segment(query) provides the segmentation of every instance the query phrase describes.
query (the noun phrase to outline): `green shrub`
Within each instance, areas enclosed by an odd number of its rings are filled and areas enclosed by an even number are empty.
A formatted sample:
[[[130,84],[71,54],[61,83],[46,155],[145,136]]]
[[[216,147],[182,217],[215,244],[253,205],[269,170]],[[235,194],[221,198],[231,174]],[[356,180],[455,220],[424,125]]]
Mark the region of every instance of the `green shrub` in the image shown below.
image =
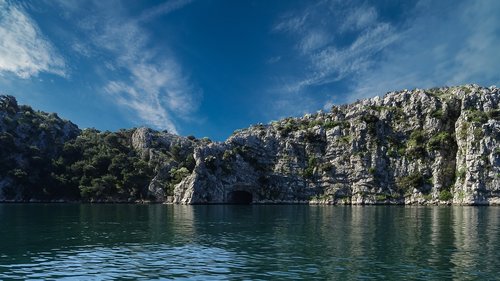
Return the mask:
[[[405,193],[410,191],[413,189],[419,189],[423,186],[425,182],[425,178],[424,177],[421,173],[417,172],[413,173],[408,176],[399,178],[395,181],[398,187],[400,192],[405,192]]]
[[[426,201],[428,201],[432,200],[432,195],[430,194],[424,194],[423,197]]]
[[[387,153],[388,156],[391,157],[397,157],[398,155],[398,151],[396,149],[392,148],[393,149],[389,149]]]
[[[464,91],[466,94],[469,94],[473,91],[471,89],[465,86],[461,86],[460,89]]]
[[[410,135],[410,137],[406,145],[406,154],[410,157],[415,159],[424,157],[426,152],[425,147],[425,135],[423,131],[424,130],[417,129],[419,130],[414,130]]]
[[[324,126],[325,129],[330,129],[339,126],[343,129],[347,128],[351,127],[350,126],[349,122],[345,121],[326,121],[323,126]]]
[[[190,173],[188,169],[184,167],[182,167],[178,169],[175,168],[171,169],[169,173],[171,178],[171,183],[176,184],[180,183],[182,180],[183,179],[189,175]]]
[[[453,196],[450,191],[446,190],[441,190],[439,194],[439,200],[444,201],[448,201],[454,198],[453,197]]]
[[[481,139],[484,135],[484,133],[481,127],[479,127],[474,129],[473,134],[476,140]]]
[[[443,110],[441,109],[438,109],[434,110],[431,114],[431,115],[433,118],[442,119],[443,117]]]
[[[458,135],[461,139],[466,139],[467,137],[468,131],[470,124],[468,122],[464,121],[461,126],[459,130]]]
[[[427,145],[430,150],[437,150],[443,147],[447,147],[453,140],[453,138],[451,134],[447,132],[440,132],[429,139]]]
[[[410,135],[410,141],[412,141],[416,143],[416,144],[420,144],[424,142],[425,140],[425,135],[423,130],[419,129],[412,131],[412,133]]]
[[[470,122],[474,122],[482,124],[487,122],[488,120],[488,114],[487,114],[484,112],[476,109],[472,109],[465,112],[467,112],[467,118]]]
[[[281,136],[284,137],[286,136],[293,131],[297,130],[298,128],[298,127],[294,122],[293,120],[289,120],[287,123],[282,126],[278,127],[278,129],[280,133]]]
[[[334,168],[333,164],[332,164],[328,162],[321,164],[320,167],[322,171],[328,172],[334,169]]]
[[[305,169],[304,169],[303,173],[303,177],[306,178],[312,178],[314,174],[314,168],[308,167]]]
[[[310,156],[308,160],[307,166],[304,170],[303,175],[305,178],[312,178],[314,175],[314,170],[317,165],[317,160],[314,156]]]
[[[352,141],[352,137],[349,135],[347,135],[340,138],[341,143],[342,142],[348,144]]]

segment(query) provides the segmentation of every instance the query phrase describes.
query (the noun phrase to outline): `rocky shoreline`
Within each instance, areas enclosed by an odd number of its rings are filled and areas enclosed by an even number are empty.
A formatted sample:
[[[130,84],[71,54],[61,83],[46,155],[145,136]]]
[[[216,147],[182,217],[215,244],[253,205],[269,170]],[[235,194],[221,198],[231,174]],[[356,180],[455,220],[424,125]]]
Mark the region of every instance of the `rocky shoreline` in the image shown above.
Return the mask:
[[[428,201],[423,200],[411,201],[394,200],[378,201],[353,202],[347,201],[332,201],[322,200],[300,201],[296,200],[292,201],[254,201],[248,204],[243,204],[243,205],[301,205],[322,206],[500,206],[500,201],[475,202],[473,203],[454,203],[451,201],[442,201],[438,200]],[[0,204],[83,204],[131,204],[148,205],[152,204],[173,205],[180,205],[171,201],[133,201],[68,201],[63,199],[47,200],[40,200],[32,199],[28,201],[10,200],[4,200],[0,201]],[[189,205],[241,205],[242,204],[226,203],[193,203]]]
[[[140,128],[115,132],[100,132],[94,129],[81,130],[69,121],[61,120],[57,115],[37,112],[26,106],[19,106],[13,97],[3,95],[0,104],[0,134],[2,163],[9,163],[0,169],[0,201],[31,201],[120,202],[148,202],[182,204],[296,204],[377,205],[381,204],[416,205],[500,205],[500,92],[498,88],[472,85],[440,88],[407,90],[388,93],[384,96],[361,100],[349,105],[333,106],[329,112],[319,112],[296,118],[287,118],[267,124],[259,124],[235,132],[225,142],[213,142],[206,138],[183,137],[146,128]],[[52,184],[58,185],[57,189],[47,188]]]

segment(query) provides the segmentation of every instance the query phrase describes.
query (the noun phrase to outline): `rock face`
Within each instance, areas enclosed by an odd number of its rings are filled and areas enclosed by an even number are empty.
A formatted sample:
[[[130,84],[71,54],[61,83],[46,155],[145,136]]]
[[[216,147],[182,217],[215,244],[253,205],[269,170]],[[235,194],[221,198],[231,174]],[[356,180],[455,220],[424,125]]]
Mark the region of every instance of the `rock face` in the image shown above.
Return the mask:
[[[148,128],[137,128],[132,135],[132,147],[139,153],[143,159],[147,160],[150,166],[154,167],[154,176],[151,180],[148,186],[148,190],[152,198],[156,201],[172,201],[171,196],[167,190],[173,190],[175,184],[179,182],[182,178],[192,171],[194,163],[192,154],[194,147],[201,140],[196,140],[192,138],[187,138],[165,132],[158,132]]]
[[[105,132],[89,129],[81,131],[71,122],[62,120],[56,115],[35,111],[27,106],[19,106],[14,97],[0,95],[0,201],[28,201],[39,198],[51,198],[57,200],[72,198],[94,202],[139,201],[147,200],[184,204],[257,203],[359,204],[431,204],[500,205],[500,90],[495,87],[486,88],[475,85],[395,92],[347,105],[333,107],[330,112],[320,112],[299,118],[288,118],[266,125],[259,124],[236,132],[224,142],[213,143],[209,140],[179,136],[146,128]]]
[[[320,112],[299,118],[289,118],[266,125],[258,125],[235,132],[226,142],[197,146],[194,150],[196,165],[192,173],[175,186],[174,202],[186,204],[216,203],[292,203],[355,204],[432,204],[443,203],[466,204],[500,204],[500,130],[499,89],[495,87],[483,88],[476,85],[467,85],[458,87],[392,92],[381,98],[377,97],[342,106],[334,106],[329,113]]]

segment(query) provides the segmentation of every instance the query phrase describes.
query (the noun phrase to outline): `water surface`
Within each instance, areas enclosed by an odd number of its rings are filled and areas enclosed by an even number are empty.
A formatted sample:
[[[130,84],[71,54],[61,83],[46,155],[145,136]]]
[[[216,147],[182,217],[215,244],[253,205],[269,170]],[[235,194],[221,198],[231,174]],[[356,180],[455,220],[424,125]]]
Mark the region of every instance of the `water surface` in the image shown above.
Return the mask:
[[[0,204],[0,279],[30,279],[109,280],[113,279],[264,280],[330,279],[347,280],[402,279],[425,280],[499,280],[500,256],[500,207],[419,207],[385,206],[307,206],[300,205],[252,206],[221,205],[209,206],[51,204]]]

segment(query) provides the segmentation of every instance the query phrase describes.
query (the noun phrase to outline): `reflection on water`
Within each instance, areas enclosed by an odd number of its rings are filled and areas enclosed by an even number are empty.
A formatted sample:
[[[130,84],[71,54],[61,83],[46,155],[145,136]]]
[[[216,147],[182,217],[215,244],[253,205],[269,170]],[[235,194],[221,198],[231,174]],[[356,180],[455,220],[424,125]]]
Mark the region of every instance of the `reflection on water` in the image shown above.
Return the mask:
[[[49,278],[88,277],[97,276],[102,279],[135,278],[153,279],[163,276],[171,278],[195,275],[197,279],[204,280],[215,279],[215,275],[231,273],[230,268],[244,266],[243,261],[232,253],[219,248],[194,247],[192,244],[178,247],[174,246],[146,244],[130,244],[126,246],[119,246],[105,247],[101,246],[85,247],[78,247],[70,249],[59,249],[55,252],[51,251],[37,253],[30,262],[2,265],[4,272],[0,277],[11,278],[18,276],[29,279],[38,278],[44,279]]]
[[[438,279],[495,279],[500,263],[500,207],[414,207],[390,206],[191,206],[134,205],[0,204],[0,279],[18,278],[23,279],[110,279],[129,278],[136,279],[179,278],[198,280],[245,279],[261,280],[278,279],[333,279],[348,280],[371,279],[415,279],[419,280]]]

